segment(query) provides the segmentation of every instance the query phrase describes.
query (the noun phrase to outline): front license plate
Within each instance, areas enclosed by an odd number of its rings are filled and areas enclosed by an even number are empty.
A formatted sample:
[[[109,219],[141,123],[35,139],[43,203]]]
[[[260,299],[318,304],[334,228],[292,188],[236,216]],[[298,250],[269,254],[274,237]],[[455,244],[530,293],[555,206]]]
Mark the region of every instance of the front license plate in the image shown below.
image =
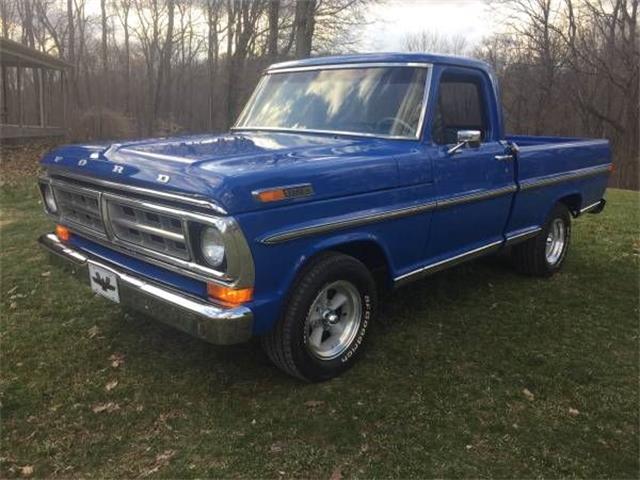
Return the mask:
[[[89,273],[90,283],[92,291],[116,303],[120,303],[119,293],[117,279],[116,275],[102,268],[89,263]]]

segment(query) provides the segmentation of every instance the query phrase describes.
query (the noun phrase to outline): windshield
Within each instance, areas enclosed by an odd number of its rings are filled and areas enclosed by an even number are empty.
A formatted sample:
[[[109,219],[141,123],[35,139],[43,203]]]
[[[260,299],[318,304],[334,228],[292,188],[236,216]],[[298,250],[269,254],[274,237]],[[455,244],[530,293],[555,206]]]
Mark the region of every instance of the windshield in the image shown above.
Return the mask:
[[[351,68],[281,72],[272,72],[266,75],[235,126],[239,129],[261,129],[336,132],[417,139],[421,117],[426,78],[428,71],[426,67],[385,66],[381,67]]]

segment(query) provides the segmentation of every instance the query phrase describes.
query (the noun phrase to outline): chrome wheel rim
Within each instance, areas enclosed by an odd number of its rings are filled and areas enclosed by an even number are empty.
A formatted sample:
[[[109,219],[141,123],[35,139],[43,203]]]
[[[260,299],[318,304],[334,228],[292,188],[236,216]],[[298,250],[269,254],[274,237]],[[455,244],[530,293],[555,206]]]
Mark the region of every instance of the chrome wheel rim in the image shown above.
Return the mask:
[[[552,265],[557,264],[562,257],[566,242],[566,229],[563,219],[557,218],[552,221],[550,226],[546,241],[545,253],[547,264]]]
[[[322,288],[312,304],[307,316],[305,324],[305,341],[307,349],[312,355],[321,360],[332,360],[343,354],[349,347],[355,338],[360,327],[362,316],[362,303],[358,289],[349,281],[340,280],[331,283]]]

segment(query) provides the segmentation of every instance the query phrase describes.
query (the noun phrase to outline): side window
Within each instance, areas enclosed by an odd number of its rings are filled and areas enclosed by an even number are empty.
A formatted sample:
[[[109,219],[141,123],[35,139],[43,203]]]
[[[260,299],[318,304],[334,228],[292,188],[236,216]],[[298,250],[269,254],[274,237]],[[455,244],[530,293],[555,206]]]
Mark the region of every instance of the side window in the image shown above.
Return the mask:
[[[485,108],[485,100],[480,79],[473,75],[449,75],[445,73],[441,79],[433,128],[433,141],[438,144],[452,144],[457,142],[457,131],[462,130],[480,130],[482,134],[482,140],[486,139],[489,130]]]

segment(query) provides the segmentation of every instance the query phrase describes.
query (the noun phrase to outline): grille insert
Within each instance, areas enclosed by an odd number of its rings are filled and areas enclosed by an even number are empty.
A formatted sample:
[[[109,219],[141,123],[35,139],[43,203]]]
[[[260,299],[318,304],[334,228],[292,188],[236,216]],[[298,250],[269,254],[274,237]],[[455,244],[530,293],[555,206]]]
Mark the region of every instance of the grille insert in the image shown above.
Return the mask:
[[[102,220],[98,198],[98,194],[81,190],[76,190],[59,186],[53,186],[54,194],[63,219],[71,222],[93,231],[103,234],[105,233],[104,225]]]
[[[187,246],[187,241],[183,224],[180,218],[146,209],[142,207],[114,199],[108,198],[106,202],[109,220],[115,237],[120,240],[161,253],[189,261],[190,255]]]

